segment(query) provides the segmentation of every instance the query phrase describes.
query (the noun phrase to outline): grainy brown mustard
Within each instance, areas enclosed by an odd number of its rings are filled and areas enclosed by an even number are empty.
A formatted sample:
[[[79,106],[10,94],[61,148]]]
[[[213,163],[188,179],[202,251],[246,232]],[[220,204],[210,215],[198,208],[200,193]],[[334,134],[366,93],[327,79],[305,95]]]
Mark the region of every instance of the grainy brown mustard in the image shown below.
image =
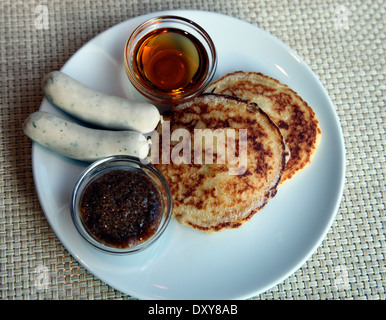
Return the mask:
[[[146,240],[156,232],[162,215],[161,198],[160,194],[156,186],[152,182],[149,177],[137,172],[126,170],[114,170],[103,175],[92,182],[88,185],[81,200],[80,213],[83,220],[90,233],[99,240],[109,245],[120,248],[128,248]]]

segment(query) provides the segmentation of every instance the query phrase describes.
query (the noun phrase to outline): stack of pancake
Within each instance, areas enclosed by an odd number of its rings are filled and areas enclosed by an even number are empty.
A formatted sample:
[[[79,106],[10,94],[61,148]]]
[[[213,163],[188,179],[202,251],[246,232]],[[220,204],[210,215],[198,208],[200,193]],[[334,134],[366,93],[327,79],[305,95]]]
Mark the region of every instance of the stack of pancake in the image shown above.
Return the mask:
[[[171,132],[180,129],[192,136],[191,140],[172,141],[168,150],[163,150],[160,144],[160,151],[173,154],[173,149],[178,144],[178,150],[185,152],[189,149],[188,161],[173,161],[173,157],[169,163],[154,164],[163,174],[169,183],[173,197],[173,216],[181,223],[206,232],[215,232],[230,228],[239,227],[265,206],[271,197],[276,195],[277,187],[288,181],[310,164],[320,141],[321,131],[313,110],[298,94],[277,80],[260,73],[240,71],[228,74],[209,85],[204,94],[193,100],[174,107],[170,112],[164,114],[164,121],[170,121]],[[225,132],[225,149],[219,148],[219,137],[201,144],[196,143],[198,129]],[[242,140],[242,129],[247,129],[246,141]],[[206,154],[211,155],[210,161],[206,161]],[[230,134],[233,129],[234,137]]]

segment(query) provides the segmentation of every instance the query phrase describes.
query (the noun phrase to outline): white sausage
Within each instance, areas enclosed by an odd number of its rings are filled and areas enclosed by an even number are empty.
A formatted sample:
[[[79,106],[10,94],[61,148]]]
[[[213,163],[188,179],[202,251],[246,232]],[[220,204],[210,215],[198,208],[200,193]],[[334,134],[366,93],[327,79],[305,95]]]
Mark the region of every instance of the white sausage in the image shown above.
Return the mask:
[[[38,111],[30,115],[23,123],[23,131],[31,139],[45,147],[64,156],[75,159],[85,161],[94,161],[104,157],[121,154],[135,156],[141,158],[145,158],[149,150],[149,144],[147,140],[141,133],[134,131],[112,131],[87,128],[44,111]]]
[[[146,102],[130,101],[123,98],[106,94],[92,89],[84,85],[80,82],[65,74],[59,71],[53,71],[44,77],[42,85],[43,90],[48,100],[59,108],[77,118],[84,121],[107,129],[128,130],[134,130],[143,133],[149,133],[155,129],[160,120],[160,113],[156,106]]]

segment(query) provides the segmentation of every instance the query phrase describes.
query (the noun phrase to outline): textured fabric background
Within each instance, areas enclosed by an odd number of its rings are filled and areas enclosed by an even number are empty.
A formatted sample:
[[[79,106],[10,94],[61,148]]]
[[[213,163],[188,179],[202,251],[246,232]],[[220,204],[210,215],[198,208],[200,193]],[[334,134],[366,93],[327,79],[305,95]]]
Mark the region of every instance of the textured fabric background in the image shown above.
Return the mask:
[[[107,28],[134,16],[167,9],[189,9],[206,10],[227,14],[259,26],[283,41],[298,53],[319,77],[334,103],[343,128],[347,154],[347,168],[345,189],[341,205],[335,221],[322,245],[298,271],[281,283],[253,299],[385,299],[386,274],[385,257],[385,106],[385,2],[381,0],[302,1],[216,0],[191,0],[67,1],[42,1],[1,0],[0,5],[0,249],[0,299],[135,299],[115,290],[90,274],[65,250],[49,226],[42,211],[35,191],[31,167],[31,142],[21,132],[21,124],[28,114],[37,110],[43,97],[40,86],[42,76],[52,70],[59,69],[82,45]],[[40,4],[48,6],[49,29],[37,29],[35,7]],[[49,273],[49,289],[38,289],[35,284],[36,270],[43,266]]]

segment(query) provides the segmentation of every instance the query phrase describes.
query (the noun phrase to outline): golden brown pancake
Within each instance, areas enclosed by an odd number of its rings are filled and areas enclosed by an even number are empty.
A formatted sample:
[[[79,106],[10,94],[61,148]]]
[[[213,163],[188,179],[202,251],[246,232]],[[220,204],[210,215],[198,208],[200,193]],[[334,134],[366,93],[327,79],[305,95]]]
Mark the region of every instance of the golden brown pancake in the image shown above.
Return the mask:
[[[228,74],[208,86],[205,92],[224,94],[234,96],[255,103],[263,110],[267,113],[272,120],[279,128],[290,151],[290,157],[282,176],[280,184],[285,183],[311,163],[311,160],[319,144],[321,136],[321,130],[317,119],[314,112],[308,104],[294,91],[287,86],[274,79],[260,73],[240,71]]]
[[[162,163],[162,156],[159,156],[159,164],[154,164],[163,174],[169,183],[173,198],[173,216],[181,223],[206,232],[214,232],[229,228],[235,228],[239,227],[265,206],[269,199],[276,194],[276,189],[285,165],[285,155],[283,138],[279,130],[265,113],[255,105],[233,97],[213,94],[205,94],[195,99],[173,108],[171,112],[164,115],[164,126],[170,121],[172,134],[176,129],[183,129],[191,135],[192,140],[175,138],[167,152],[171,155],[175,155],[174,148],[186,146],[189,140],[191,144],[190,154],[191,162],[177,164],[173,156],[171,158],[170,164]],[[218,133],[223,129],[225,133],[225,149],[216,143],[222,141],[220,136],[195,147],[198,138],[196,129],[205,130]],[[208,149],[213,157],[212,164],[204,154]],[[235,139],[227,139],[232,136],[229,129],[234,129]],[[246,139],[243,140],[242,129],[247,129]],[[233,158],[223,151],[235,151]],[[214,148],[209,148],[215,139]],[[239,157],[237,162],[231,163],[235,158]],[[183,158],[180,152],[181,159],[187,159],[186,154]],[[158,144],[162,145],[162,136]]]

